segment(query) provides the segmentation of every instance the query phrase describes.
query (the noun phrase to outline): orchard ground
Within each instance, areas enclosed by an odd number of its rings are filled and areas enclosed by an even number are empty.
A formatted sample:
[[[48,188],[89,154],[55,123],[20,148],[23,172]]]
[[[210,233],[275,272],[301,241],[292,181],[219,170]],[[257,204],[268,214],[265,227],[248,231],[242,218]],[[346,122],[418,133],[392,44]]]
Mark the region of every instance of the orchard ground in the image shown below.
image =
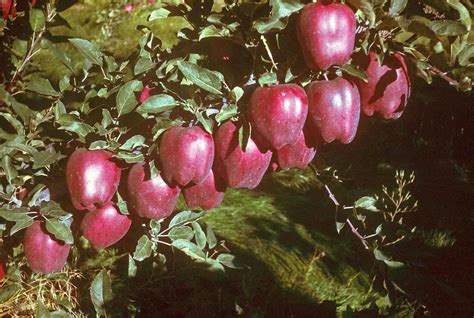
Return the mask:
[[[372,298],[383,301],[385,294],[371,289],[371,274],[374,264],[355,235],[347,229],[338,235],[334,223],[335,207],[322,183],[317,181],[309,168],[302,173],[290,171],[267,174],[262,185],[255,190],[227,190],[222,206],[209,212],[204,220],[214,228],[219,239],[223,240],[244,268],[228,271],[228,277],[216,277],[198,269],[186,258],[176,254],[174,262],[180,270],[150,281],[145,268],[133,281],[121,280],[126,274],[127,259],[110,250],[98,253],[87,250],[88,257],[92,257],[81,270],[84,277],[91,277],[94,269],[104,266],[112,271],[114,290],[117,296],[108,308],[119,307],[122,297],[132,298],[145,317],[158,311],[165,316],[182,315],[199,317],[208,312],[210,316],[223,316],[242,311],[246,316],[262,317],[334,317],[336,312],[350,307],[359,312],[356,317],[376,317],[376,308],[366,308]],[[474,280],[472,273],[472,260],[474,241],[474,188],[472,182],[474,163],[474,95],[459,93],[442,81],[436,81],[431,87],[414,78],[413,96],[403,116],[397,121],[386,121],[375,118],[362,117],[356,138],[351,145],[333,144],[318,148],[315,165],[330,165],[337,170],[342,183],[327,183],[340,204],[350,205],[358,198],[380,191],[382,184],[393,187],[395,170],[415,171],[416,179],[412,193],[419,202],[419,209],[408,221],[426,232],[426,242],[410,242],[399,251],[414,259],[423,258],[423,265],[416,270],[396,273],[410,301],[397,302],[397,316],[404,316],[414,312],[423,313],[416,301],[426,304],[435,317],[463,317],[473,310]],[[57,27],[54,31],[57,35],[67,35],[86,38],[121,57],[125,57],[134,49],[140,34],[135,28],[138,24],[150,24],[145,20],[148,12],[138,10],[112,17],[106,16],[110,10],[106,1],[82,1],[61,14],[72,28]],[[47,76],[56,80],[61,77],[61,65],[46,54],[40,53],[35,60]],[[161,24],[157,21],[150,26],[165,37],[164,45],[172,45],[175,40],[173,29],[186,22],[178,18],[172,23]],[[80,309],[86,313],[94,311],[88,296],[88,286],[79,289],[86,301]],[[71,48],[67,48],[70,55],[78,54]],[[177,207],[186,208],[182,200]]]

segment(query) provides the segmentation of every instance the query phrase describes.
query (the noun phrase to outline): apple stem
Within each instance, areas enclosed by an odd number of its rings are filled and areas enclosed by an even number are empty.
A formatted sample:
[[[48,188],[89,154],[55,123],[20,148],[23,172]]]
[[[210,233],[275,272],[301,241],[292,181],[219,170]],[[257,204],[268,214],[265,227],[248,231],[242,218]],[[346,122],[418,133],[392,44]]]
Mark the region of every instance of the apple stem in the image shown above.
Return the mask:
[[[273,58],[273,56],[271,52],[270,48],[266,39],[263,35],[261,35],[261,39],[263,43],[267,53],[272,63],[273,67],[277,70],[278,70],[277,66]]]
[[[350,226],[352,231],[359,239],[367,250],[370,249],[365,239],[364,238],[357,230],[349,219],[346,219],[347,224]]]
[[[326,81],[329,81],[326,71],[324,74],[323,72],[323,76]]]

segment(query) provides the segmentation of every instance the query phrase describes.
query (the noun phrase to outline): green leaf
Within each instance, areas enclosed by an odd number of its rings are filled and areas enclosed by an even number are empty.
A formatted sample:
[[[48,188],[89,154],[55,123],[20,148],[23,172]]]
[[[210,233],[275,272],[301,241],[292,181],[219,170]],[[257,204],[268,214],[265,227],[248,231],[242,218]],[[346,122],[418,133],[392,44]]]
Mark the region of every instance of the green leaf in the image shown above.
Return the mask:
[[[258,82],[260,86],[271,85],[279,84],[278,83],[277,74],[275,73],[268,73],[268,72],[263,74],[258,78]]]
[[[212,226],[208,225],[207,225],[206,229],[206,233],[208,246],[211,250],[212,249],[217,245],[217,239],[213,230]]]
[[[29,90],[38,93],[42,95],[57,97],[61,96],[60,95],[52,86],[49,80],[44,78],[38,78],[28,83],[27,90]]]
[[[203,214],[204,213],[200,212],[182,211],[174,216],[169,225],[168,228],[172,228],[178,226],[184,225],[186,223],[192,222],[197,220],[203,216]]]
[[[137,98],[136,100],[135,92],[143,90],[143,85],[141,81],[136,80],[132,80],[124,84],[120,89],[117,95],[116,100],[116,104],[119,116],[125,114],[130,113],[135,107],[138,103]]]
[[[8,221],[15,222],[27,219],[30,217],[27,215],[28,209],[24,208],[20,208],[8,209],[5,207],[1,208],[0,209],[0,217]]]
[[[74,72],[74,66],[73,66],[71,58],[66,54],[64,50],[63,50],[57,46],[51,43],[49,46],[49,47],[53,52],[57,59],[64,65],[72,72]]]
[[[40,151],[34,154],[33,155],[33,169],[38,169],[44,167],[45,167],[58,161],[64,158],[65,158],[65,156],[59,153],[47,151]]]
[[[450,6],[458,11],[460,18],[461,21],[467,29],[469,32],[471,29],[472,25],[472,21],[471,16],[468,9],[458,0],[446,0],[446,3]]]
[[[250,139],[252,133],[252,129],[250,124],[248,123],[244,123],[239,129],[238,133],[239,145],[243,152],[244,151],[245,153],[247,145]]]
[[[51,234],[57,239],[63,241],[68,244],[73,244],[74,241],[72,233],[69,227],[64,223],[56,219],[46,219],[46,230]]]
[[[437,20],[431,22],[431,29],[439,36],[454,36],[463,35],[468,33],[468,30],[465,25],[460,22],[451,20]]]
[[[42,10],[33,8],[30,11],[29,22],[31,27],[34,32],[38,32],[43,30],[45,26],[45,16]]]
[[[107,128],[111,123],[112,125],[113,119],[108,109],[102,109],[102,118],[101,125],[105,128]]]
[[[136,111],[140,113],[159,113],[173,109],[177,105],[176,100],[172,96],[165,94],[160,94],[158,95],[154,95],[150,97],[143,103],[137,107]]]
[[[143,235],[139,240],[135,249],[133,256],[134,259],[138,261],[142,261],[147,258],[150,257],[154,247],[154,243],[145,235]]]
[[[11,184],[14,178],[15,179],[18,175],[18,173],[13,164],[10,156],[9,155],[5,155],[2,159],[2,167],[4,171],[6,177],[9,184]]]
[[[137,153],[121,151],[120,152],[114,155],[114,157],[123,160],[128,163],[136,163],[144,161],[144,157],[142,153]]]
[[[204,117],[202,112],[199,112],[195,113],[195,115],[198,120],[202,125],[206,131],[210,134],[212,134],[213,128],[213,122],[211,119],[207,118]]]
[[[238,114],[238,108],[236,104],[230,104],[221,109],[217,115],[216,113],[215,120],[218,122],[216,123],[221,123],[233,117]]]
[[[474,58],[474,44],[469,44],[459,53],[458,57],[458,61],[461,66],[467,66],[472,63],[474,62],[470,60]]]
[[[192,222],[192,226],[194,231],[195,240],[198,247],[202,250],[206,245],[207,241],[206,236],[200,225],[196,222]]]
[[[298,1],[294,0],[270,0],[270,4],[272,8],[270,16],[267,18],[263,18],[256,21],[253,26],[258,32],[262,34],[267,33],[274,30],[281,30],[285,28],[287,24],[288,18],[290,15],[298,11],[304,7],[304,5]]]
[[[18,135],[22,136],[26,135],[25,134],[24,128],[22,123],[12,115],[8,113],[0,113],[0,116],[4,118],[16,131]]]
[[[180,239],[172,242],[172,246],[173,246],[180,250],[193,259],[204,261],[206,257],[203,251],[195,244],[187,240]]]
[[[128,258],[129,261],[128,266],[128,277],[134,277],[136,276],[137,268],[136,264],[132,256],[129,253]]]
[[[218,261],[225,266],[231,268],[238,269],[243,267],[237,265],[235,261],[235,256],[230,254],[222,253],[223,254],[219,254],[216,259]]]
[[[356,208],[366,209],[367,210],[373,211],[375,212],[380,210],[376,207],[375,208],[375,203],[378,201],[374,198],[369,196],[365,196],[357,200],[354,205],[355,205]]]
[[[39,318],[50,318],[50,313],[49,311],[40,300],[37,301],[36,310],[36,317]]]
[[[179,240],[177,239],[189,240],[188,241],[192,239],[194,235],[193,229],[192,229],[188,226],[179,226],[172,228],[169,233],[168,236],[172,241]]]
[[[94,277],[90,290],[91,300],[97,313],[100,315],[105,315],[106,313],[104,308],[103,308],[106,303],[112,300],[113,296],[112,291],[111,280],[106,270],[102,270]]]
[[[129,215],[128,207],[126,201],[124,201],[119,192],[119,191],[116,192],[117,196],[117,202],[116,204],[118,208],[120,213],[123,215]]]
[[[10,236],[12,236],[17,232],[26,228],[32,225],[34,221],[34,218],[28,216],[26,219],[17,221],[10,231]]]
[[[154,67],[155,63],[148,57],[142,57],[138,59],[134,67],[134,75],[138,75],[147,71]]]
[[[376,16],[374,8],[370,0],[361,0],[360,3],[359,8],[369,22],[369,26],[368,27],[370,28],[374,26],[376,22]]]
[[[389,10],[389,15],[392,16],[399,15],[406,7],[408,3],[408,0],[391,0],[391,2]]]
[[[340,70],[347,74],[351,76],[356,77],[362,80],[367,83],[368,82],[368,78],[366,73],[362,70],[361,70],[350,64],[347,64],[340,67]]]
[[[211,93],[218,95],[222,95],[221,89],[222,81],[217,72],[214,72],[191,63],[183,61],[178,61],[177,65],[182,74],[190,81],[201,88]]]
[[[144,145],[145,139],[146,138],[141,135],[134,135],[126,141],[123,145],[119,147],[120,148],[118,149],[131,151],[140,146]]]
[[[84,39],[76,38],[72,38],[74,39],[69,39],[69,40],[78,50],[87,60],[94,64],[101,66],[102,64],[102,53],[95,45],[88,41]]]
[[[160,8],[153,11],[152,12],[148,18],[149,23],[150,22],[154,20],[160,19],[168,17],[171,12],[168,10],[164,8]]]
[[[62,129],[76,133],[81,137],[84,138],[90,133],[94,131],[93,127],[85,123],[80,122],[78,118],[72,115],[68,114],[65,114],[60,116],[60,117],[57,121],[58,125],[59,123]]]

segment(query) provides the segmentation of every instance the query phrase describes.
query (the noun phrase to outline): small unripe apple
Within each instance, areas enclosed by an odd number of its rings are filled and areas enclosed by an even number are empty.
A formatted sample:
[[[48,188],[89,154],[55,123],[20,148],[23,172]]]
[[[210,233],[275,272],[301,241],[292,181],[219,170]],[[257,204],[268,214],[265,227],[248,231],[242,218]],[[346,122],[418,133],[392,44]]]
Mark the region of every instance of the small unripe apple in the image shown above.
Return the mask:
[[[360,92],[362,109],[367,116],[371,116],[377,113],[386,119],[397,119],[402,115],[410,95],[410,82],[408,74],[408,70],[403,56],[399,52],[392,55],[386,55],[381,66],[378,60],[377,56],[374,52],[370,52],[368,56],[360,63],[362,67],[366,72],[368,79],[367,83],[359,79],[355,79]]]
[[[121,170],[113,160],[110,152],[102,150],[97,150],[77,149],[71,156],[68,161],[66,169],[66,179],[71,200],[74,207],[79,210],[94,210],[98,207],[102,207],[111,200],[117,189],[120,181]]]
[[[279,167],[282,169],[296,168],[305,169],[308,165],[313,159],[316,153],[316,149],[310,143],[306,142],[306,138],[304,133],[302,130],[296,143],[292,145],[287,145],[276,151],[277,162]]]
[[[354,12],[347,5],[338,3],[332,3],[326,4],[320,1],[316,3],[307,4],[301,11],[297,23],[297,35],[307,66],[312,69],[326,70],[333,65],[342,65],[348,62],[354,48],[356,29],[356,20]]]
[[[184,197],[189,208],[193,209],[200,208],[207,210],[217,207],[222,203],[224,196],[225,191],[225,187],[222,181],[217,178],[211,169],[211,171],[204,181],[199,185],[194,185],[190,187],[183,189]]]
[[[168,183],[172,184],[176,184],[183,187],[191,183],[196,184],[200,184],[207,176],[211,170],[214,159],[214,142],[212,136],[197,126],[189,127],[185,127],[173,126],[164,133],[160,145],[160,157],[163,176]]]
[[[71,245],[65,243],[57,240],[50,234],[46,231],[44,223],[40,221],[36,221],[26,229],[24,237],[24,250],[28,264],[33,272],[46,274],[59,271],[63,268],[67,260],[71,246]]]
[[[252,189],[258,186],[270,164],[272,156],[272,152],[263,150],[255,143],[253,135],[249,139],[245,151],[240,147],[238,137],[238,129],[235,123],[228,121],[219,128],[215,138],[216,150],[216,174],[220,176],[226,183],[229,187],[236,188],[247,188]]]
[[[166,183],[159,174],[155,178],[151,178],[145,171],[145,167],[144,163],[136,163],[129,172],[127,186],[129,198],[134,211],[140,216],[158,220],[162,219],[172,214],[175,205],[181,190],[178,186],[172,187]]]
[[[297,140],[301,131],[304,126],[308,111],[308,99],[304,89],[294,84],[284,84],[282,85],[276,85],[268,87],[259,87],[253,93],[250,100],[250,119],[253,127],[274,149],[279,149],[286,145],[294,144]]]
[[[309,122],[309,126],[312,131],[313,140],[323,139],[327,143],[337,140],[345,144],[352,142],[356,134],[358,126],[360,114],[360,98],[358,90],[356,86],[347,80],[342,78],[338,78],[328,81],[315,81],[309,84],[307,88],[307,92],[309,100],[309,113],[308,118]]]
[[[110,201],[107,205],[94,211],[88,212],[83,219],[80,227],[85,238],[89,240],[93,248],[98,249],[102,249],[110,246],[121,240],[126,234],[130,228],[132,220],[126,215],[121,214]]]

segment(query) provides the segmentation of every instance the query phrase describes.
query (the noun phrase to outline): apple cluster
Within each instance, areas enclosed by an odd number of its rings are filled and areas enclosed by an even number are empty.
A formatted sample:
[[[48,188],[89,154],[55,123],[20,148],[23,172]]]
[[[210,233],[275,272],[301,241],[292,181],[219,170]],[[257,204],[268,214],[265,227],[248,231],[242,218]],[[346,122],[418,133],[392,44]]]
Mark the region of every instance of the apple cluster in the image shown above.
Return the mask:
[[[337,77],[331,80],[313,81],[304,89],[296,84],[283,84],[256,88],[251,95],[247,117],[253,129],[244,147],[239,140],[239,122],[230,120],[221,125],[213,136],[197,126],[174,126],[165,131],[161,138],[157,160],[161,168],[160,172],[152,173],[148,163],[136,163],[129,171],[126,184],[129,205],[137,216],[160,220],[171,215],[181,191],[189,208],[211,209],[221,205],[226,187],[252,189],[258,186],[268,169],[306,168],[315,156],[317,145],[337,140],[346,144],[352,142],[356,134],[361,110],[369,117],[377,113],[387,119],[400,117],[411,93],[407,69],[403,56],[398,53],[386,57],[381,65],[376,54],[371,51],[368,56],[355,61],[367,74],[368,81],[352,78]],[[66,178],[72,204],[78,210],[87,211],[81,224],[82,233],[90,242],[93,247],[98,249],[108,247],[123,238],[131,226],[131,219],[120,212],[112,200],[120,183],[121,169],[109,151],[78,149],[70,156],[66,169]],[[305,5],[299,16],[297,33],[307,66],[314,70],[324,71],[335,65],[343,65],[349,61],[354,49],[356,30],[356,20],[353,11],[345,4],[321,2]],[[56,241],[47,234],[41,221],[37,221],[25,232],[25,252],[31,269],[36,272],[48,273],[62,268],[68,256],[70,245]],[[142,104],[150,95],[150,89],[147,85],[139,98]]]

